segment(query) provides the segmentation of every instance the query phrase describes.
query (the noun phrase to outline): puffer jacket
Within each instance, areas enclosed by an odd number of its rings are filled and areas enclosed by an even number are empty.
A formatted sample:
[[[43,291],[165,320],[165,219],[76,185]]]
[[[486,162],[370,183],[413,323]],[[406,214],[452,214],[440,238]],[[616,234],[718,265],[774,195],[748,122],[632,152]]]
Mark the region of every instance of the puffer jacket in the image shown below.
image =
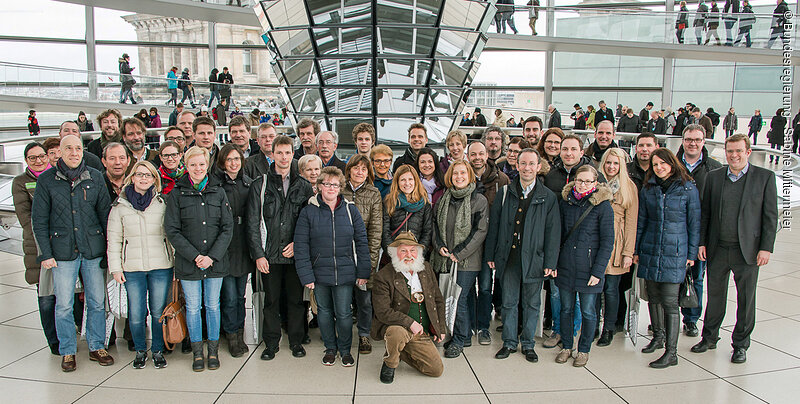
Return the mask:
[[[522,276],[523,283],[530,283],[544,279],[544,268],[555,269],[557,264],[560,238],[561,238],[560,217],[557,196],[538,178],[529,196],[531,200],[525,219],[524,227],[526,232],[522,242],[522,251],[527,253],[521,254]],[[512,247],[515,215],[522,195],[522,189],[519,180],[514,180],[508,185],[500,189],[492,206],[489,220],[490,226],[485,242],[484,253],[484,262],[495,262],[496,274],[497,279],[501,279]]]
[[[113,204],[109,215],[107,232],[108,248],[108,267],[110,273],[123,272],[137,272],[171,268],[174,260],[174,250],[168,241],[164,228],[164,220],[166,209],[166,202],[161,195],[154,196],[150,204],[143,212],[135,209],[127,199],[123,191]]]
[[[436,205],[433,227],[434,231],[432,254],[438,254],[441,247],[446,247],[459,261],[458,271],[476,272],[481,270],[484,243],[488,230],[489,209],[486,198],[476,190],[469,197],[471,201],[471,218],[472,226],[466,240],[456,245],[453,245],[455,218],[459,207],[468,198],[457,199],[452,197],[448,207]],[[438,219],[443,209],[448,209],[447,234],[442,234],[439,230]]]
[[[53,258],[59,261],[69,261],[77,259],[79,253],[83,258],[90,259],[105,257],[106,249],[106,238],[105,234],[111,203],[103,176],[99,171],[87,166],[73,184],[62,172],[55,168],[46,171],[39,176],[31,210],[32,227],[39,250],[38,262]]]
[[[228,256],[228,274],[235,277],[245,276],[253,271],[255,267],[255,263],[250,256],[246,229],[245,218],[250,187],[252,180],[240,169],[235,180],[231,179],[227,174],[218,169],[216,174],[220,180],[222,188],[224,189],[231,207],[233,222],[233,233],[230,246],[227,252]]]
[[[379,190],[373,185],[366,182],[356,190],[353,190],[349,180],[342,193],[346,200],[355,204],[361,216],[366,228],[371,267],[373,272],[378,271],[378,259],[381,246],[383,223],[382,198]]]
[[[22,236],[23,240],[22,244],[24,256],[23,261],[25,268],[25,279],[28,284],[38,284],[39,280],[40,265],[37,261],[38,251],[32,228],[31,213],[33,198],[37,183],[37,179],[28,168],[23,173],[14,178],[12,182],[12,195],[15,212],[23,232]]]
[[[634,254],[638,214],[638,196],[634,195],[634,200],[630,202],[627,208],[621,204],[618,195],[613,198],[611,204],[614,214],[614,248],[612,252],[611,258],[606,269],[606,274],[613,275],[619,275],[624,274],[630,271],[630,267],[626,268],[623,267],[623,258],[626,257],[632,258]],[[634,182],[628,178],[620,178],[621,181],[629,181],[631,186],[635,187]]]
[[[696,260],[700,236],[700,222],[701,216],[699,195],[696,186],[691,182],[681,183],[678,179],[670,186],[665,194],[657,183],[654,176],[649,181],[640,193],[636,243],[635,251],[639,258],[638,277],[656,282],[671,283],[679,283],[684,280],[687,259]]]
[[[575,182],[569,182],[562,190],[562,200],[558,202],[561,214],[561,224],[562,244],[558,261],[556,283],[560,289],[582,293],[599,293],[603,291],[604,275],[614,247],[614,214],[611,205],[613,194],[606,184],[598,184],[596,190],[590,195],[578,200],[572,192]],[[594,206],[586,217],[567,239],[563,239],[584,212],[588,209],[590,205]],[[587,285],[591,276],[597,277],[600,281],[595,287]]]
[[[568,171],[565,167],[560,157],[555,158],[548,173],[544,177],[544,184],[560,198],[561,198],[563,187],[568,183],[575,180],[575,174],[580,167],[587,164],[594,165],[591,158],[585,155],[580,158],[578,163]],[[599,176],[598,181],[605,182],[605,180],[601,173]]]
[[[303,286],[312,283],[330,286],[347,285],[354,285],[357,279],[368,279],[371,273],[370,256],[365,225],[354,203],[349,202],[339,195],[336,207],[332,210],[322,199],[321,194],[310,197],[307,205],[301,211],[296,224],[294,240],[295,264],[298,276]]]
[[[296,222],[300,212],[314,193],[310,183],[300,175],[296,165],[292,164],[289,176],[289,187],[285,197],[282,189],[283,185],[282,178],[275,170],[275,162],[270,167],[269,174],[253,179],[248,197],[246,217],[246,226],[251,258],[255,260],[262,258],[266,258],[270,264],[294,264],[294,258],[287,258],[282,255],[283,248],[293,242]],[[265,177],[267,182],[265,190],[262,195]]]
[[[409,145],[406,149],[403,155],[402,155],[396,159],[392,167],[392,173],[396,172],[399,167],[405,164],[411,165],[412,167],[416,167],[416,161],[417,157],[416,153],[412,151],[411,147]]]
[[[225,193],[218,180],[214,175],[210,175],[205,190],[201,192],[192,187],[188,173],[177,181],[174,190],[167,196],[167,207],[164,220],[164,225],[168,240],[175,247],[175,276],[181,280],[201,280],[207,278],[225,277],[228,273],[227,262],[227,251],[233,235],[233,222],[230,204]],[[213,259],[212,266],[203,270],[197,267],[194,260],[199,255],[204,255]]]
[[[401,230],[392,235],[395,231],[404,221],[408,212],[400,208],[396,208],[391,216],[386,212],[385,206],[383,212],[383,224],[382,247],[385,250],[397,234],[408,231],[412,232],[416,238],[418,243],[424,245],[427,255],[431,246],[433,234],[433,213],[431,203],[426,203],[424,207],[419,211],[411,214],[410,218],[406,222]]]

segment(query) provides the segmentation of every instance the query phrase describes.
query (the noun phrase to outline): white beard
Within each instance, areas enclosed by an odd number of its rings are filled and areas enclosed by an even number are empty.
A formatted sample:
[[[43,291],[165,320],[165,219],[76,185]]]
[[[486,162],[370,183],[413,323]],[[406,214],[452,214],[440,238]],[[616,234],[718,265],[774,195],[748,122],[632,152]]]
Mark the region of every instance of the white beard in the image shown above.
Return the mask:
[[[392,266],[396,272],[401,273],[418,273],[424,269],[424,260],[422,257],[423,251],[423,247],[417,247],[418,253],[417,258],[411,263],[407,263],[400,260],[397,255],[397,247],[388,247],[388,253],[391,259]]]

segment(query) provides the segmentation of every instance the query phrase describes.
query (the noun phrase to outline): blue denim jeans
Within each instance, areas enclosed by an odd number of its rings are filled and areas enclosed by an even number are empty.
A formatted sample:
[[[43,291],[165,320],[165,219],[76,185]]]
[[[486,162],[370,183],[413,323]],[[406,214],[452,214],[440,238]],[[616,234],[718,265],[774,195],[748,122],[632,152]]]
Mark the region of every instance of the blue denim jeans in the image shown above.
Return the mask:
[[[221,99],[219,91],[213,91],[212,89],[210,97],[208,104],[208,108],[212,107],[212,104],[215,98],[215,96],[218,101]]]
[[[552,327],[553,333],[563,335],[560,325],[561,323],[561,318],[560,314],[561,308],[560,292],[555,282],[555,280],[551,279],[550,289],[551,313],[553,313],[552,321],[553,321]],[[579,299],[575,303],[577,310],[575,314],[573,322],[574,322],[573,336],[576,336],[580,328],[582,319],[580,309],[581,304]]]
[[[201,280],[181,280],[184,295],[186,304],[186,318],[188,331],[191,342],[199,342],[203,340],[201,313],[201,307],[205,308],[207,331],[207,338],[211,341],[215,341],[219,339],[220,324],[220,294],[223,278],[208,278]]]
[[[706,262],[704,261],[696,260],[694,265],[691,268],[694,281],[693,285],[698,297],[699,306],[695,308],[682,308],[681,312],[683,316],[683,320],[684,324],[695,323],[699,320],[703,310],[703,293],[704,289],[703,284],[706,266]]]
[[[573,316],[576,310],[580,311],[582,318],[581,331],[578,346],[578,352],[589,353],[594,334],[597,319],[596,314],[596,300],[600,293],[578,293],[574,291],[569,291],[562,289],[559,292],[561,303],[561,324],[570,324],[573,320]],[[564,349],[573,349],[574,337],[571,333],[561,334]],[[576,295],[578,295],[581,302],[580,308],[576,308]]]
[[[56,327],[59,343],[59,350],[61,355],[74,355],[77,350],[77,344],[74,313],[75,286],[80,272],[83,284],[87,309],[86,327],[88,347],[91,352],[104,348],[105,332],[105,303],[106,295],[105,272],[99,265],[102,258],[86,259],[79,253],[77,259],[70,261],[57,261],[57,267],[52,269],[56,300],[55,305],[55,315]]]
[[[474,295],[474,290],[479,271],[459,271],[457,274],[456,283],[462,288],[462,292],[459,297],[457,304],[456,315],[452,343],[457,346],[462,347],[471,337],[471,318],[474,317],[474,312],[468,310],[467,300],[469,295]]]
[[[534,335],[536,330],[541,302],[541,296],[543,281],[537,281],[529,283],[522,283],[521,270],[520,266],[507,266],[503,274],[502,285],[502,307],[503,327],[502,336],[504,346],[515,350],[519,342],[518,337],[521,341],[522,349],[531,349],[535,346]],[[518,308],[521,300],[523,304],[523,326],[521,338],[518,334]]]
[[[372,306],[372,294],[370,289],[362,290],[355,286],[354,289],[355,298],[357,313],[357,328],[359,337],[367,337],[370,335],[373,311]]]
[[[350,354],[352,342],[352,327],[353,323],[351,306],[352,300],[353,286],[349,284],[334,286],[315,284],[314,292],[318,308],[318,322],[320,331],[326,350],[337,350],[341,355]]]
[[[619,286],[622,275],[614,275],[606,274],[603,289],[603,295],[605,302],[605,310],[603,313],[603,331],[607,331],[616,332],[616,323],[618,316],[620,298],[619,293]],[[599,327],[599,321],[601,313],[601,300],[598,295],[596,306],[596,319],[597,317],[596,327]]]
[[[471,316],[471,325],[472,329],[481,330],[488,330],[491,320],[493,294],[492,293],[493,282],[494,278],[491,270],[486,262],[481,265],[481,270],[477,276],[477,298],[476,300],[474,288],[471,288],[467,297],[467,309]]]
[[[128,296],[128,321],[136,351],[147,351],[146,330],[148,307],[151,320],[151,336],[152,340],[151,347],[151,352],[163,352],[164,348],[163,335],[159,320],[167,301],[167,297],[173,276],[172,268],[135,272],[124,272],[126,281],[124,285]]]
[[[236,277],[228,275],[223,278],[221,292],[221,322],[222,330],[226,333],[236,333],[239,329],[243,329],[245,324],[245,297],[248,275]]]

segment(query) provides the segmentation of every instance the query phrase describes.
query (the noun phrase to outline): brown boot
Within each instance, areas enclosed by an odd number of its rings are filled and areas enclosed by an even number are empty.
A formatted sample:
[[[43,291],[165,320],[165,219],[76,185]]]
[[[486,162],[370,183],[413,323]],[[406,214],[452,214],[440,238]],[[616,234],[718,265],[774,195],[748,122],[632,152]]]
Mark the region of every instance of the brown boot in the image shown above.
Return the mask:
[[[75,355],[63,355],[62,358],[61,368],[63,372],[71,372],[75,370],[76,370],[76,362]]]
[[[249,352],[249,348],[245,342],[244,341],[244,329],[239,329],[236,334],[237,336],[237,342],[239,346],[243,353],[247,353]]]

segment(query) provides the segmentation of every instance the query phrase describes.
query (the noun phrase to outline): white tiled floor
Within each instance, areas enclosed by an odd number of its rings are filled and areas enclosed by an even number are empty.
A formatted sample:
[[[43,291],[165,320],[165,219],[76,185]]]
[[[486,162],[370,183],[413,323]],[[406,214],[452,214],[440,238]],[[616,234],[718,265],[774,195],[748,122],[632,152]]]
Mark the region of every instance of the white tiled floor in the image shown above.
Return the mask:
[[[757,321],[746,365],[731,365],[729,339],[735,320],[735,289],[729,289],[729,303],[718,349],[704,354],[693,354],[688,350],[699,338],[679,337],[679,366],[661,370],[648,369],[647,363],[657,357],[640,353],[645,337],[635,347],[619,333],[609,348],[593,347],[586,368],[554,364],[555,349],[536,348],[541,360],[536,364],[527,363],[519,353],[502,362],[492,357],[501,344],[496,332],[492,346],[473,345],[458,359],[444,359],[445,373],[438,379],[423,377],[402,363],[392,385],[382,385],[377,378],[381,364],[382,342],[375,342],[373,354],[358,356],[355,368],[321,366],[322,347],[317,330],[312,330],[307,358],[292,358],[285,340],[274,361],[260,361],[261,348],[251,344],[249,357],[231,358],[223,347],[219,371],[190,372],[190,355],[174,353],[166,357],[170,365],[164,370],[153,369],[151,361],[143,371],[131,368],[133,354],[127,351],[124,340],[110,351],[118,363],[107,368],[88,361],[85,341],[79,344],[78,371],[68,374],[60,372],[60,358],[49,353],[38,318],[35,288],[25,284],[21,256],[0,252],[0,395],[0,402],[43,403],[145,402],[238,403],[372,403],[390,400],[399,402],[518,403],[536,402],[647,403],[707,402],[722,403],[797,403],[800,390],[800,268],[795,265],[800,259],[800,232],[780,231],[773,262],[761,269],[757,303]],[[639,333],[646,335],[647,314],[644,308]]]

